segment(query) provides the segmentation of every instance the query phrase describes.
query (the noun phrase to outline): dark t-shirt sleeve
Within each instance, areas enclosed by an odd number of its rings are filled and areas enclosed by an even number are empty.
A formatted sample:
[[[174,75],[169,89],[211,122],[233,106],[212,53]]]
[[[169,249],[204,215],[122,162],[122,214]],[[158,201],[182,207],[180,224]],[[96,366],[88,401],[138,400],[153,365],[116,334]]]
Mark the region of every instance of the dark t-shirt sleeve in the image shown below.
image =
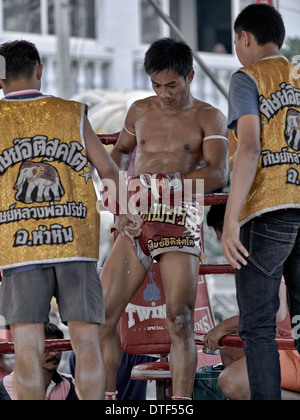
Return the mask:
[[[229,96],[228,128],[232,130],[237,130],[237,123],[238,119],[244,115],[255,115],[260,116],[259,105],[259,94],[258,89],[256,83],[252,80],[250,76],[243,72],[238,72],[233,75],[231,82]]]

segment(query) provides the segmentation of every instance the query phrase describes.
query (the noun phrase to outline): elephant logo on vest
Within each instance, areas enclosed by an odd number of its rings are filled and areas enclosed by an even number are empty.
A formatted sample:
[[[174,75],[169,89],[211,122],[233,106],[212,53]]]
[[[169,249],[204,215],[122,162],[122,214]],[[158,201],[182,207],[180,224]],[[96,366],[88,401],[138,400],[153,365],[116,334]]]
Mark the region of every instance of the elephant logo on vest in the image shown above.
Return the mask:
[[[65,193],[64,189],[62,185],[58,171],[53,166],[46,164],[31,162],[24,162],[21,167],[14,189],[18,191],[15,197],[16,200],[27,204],[47,202],[60,202]]]
[[[287,113],[285,136],[286,141],[289,147],[295,151],[298,152],[300,151],[300,113],[294,109],[290,109]]]

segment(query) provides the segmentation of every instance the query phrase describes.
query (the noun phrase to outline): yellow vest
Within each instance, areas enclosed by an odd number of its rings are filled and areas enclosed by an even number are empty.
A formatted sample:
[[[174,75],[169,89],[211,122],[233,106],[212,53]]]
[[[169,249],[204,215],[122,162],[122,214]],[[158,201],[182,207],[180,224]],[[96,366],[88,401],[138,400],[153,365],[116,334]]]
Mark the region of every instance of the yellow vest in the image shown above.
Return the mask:
[[[77,261],[98,261],[100,217],[96,210],[96,196],[84,145],[83,132],[85,105],[52,97],[41,97],[27,100],[0,100],[0,236],[1,240],[0,257],[0,268],[4,269],[20,267],[25,265]]]
[[[256,64],[239,70],[249,75],[258,87],[262,129],[261,130],[261,147],[262,151],[257,173],[241,214],[240,220],[243,225],[252,219],[265,213],[288,208],[300,208],[300,177],[299,173],[300,157],[300,78],[294,78],[297,74],[297,69],[283,57],[265,59]],[[237,132],[229,129],[230,155],[231,166],[232,168],[238,143]]]

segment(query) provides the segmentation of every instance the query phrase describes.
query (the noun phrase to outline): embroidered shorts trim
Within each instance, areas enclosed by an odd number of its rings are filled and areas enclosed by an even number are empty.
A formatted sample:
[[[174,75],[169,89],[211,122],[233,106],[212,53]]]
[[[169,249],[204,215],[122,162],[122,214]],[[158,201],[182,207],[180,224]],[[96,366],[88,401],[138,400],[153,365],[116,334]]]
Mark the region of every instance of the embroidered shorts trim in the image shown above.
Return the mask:
[[[139,260],[148,273],[151,268],[154,260],[159,260],[159,256],[165,253],[174,252],[180,252],[190,254],[199,257],[202,253],[202,236],[201,227],[203,220],[203,208],[195,198],[192,202],[184,203],[179,203],[175,202],[175,193],[178,199],[178,191],[184,193],[184,175],[176,173],[174,174],[143,174],[138,177],[131,178],[129,182],[129,188],[132,182],[136,183],[140,181],[142,191],[141,196],[149,197],[148,213],[140,214],[144,221],[144,223],[141,228],[142,232],[139,238],[134,241],[136,252]],[[161,186],[164,179],[169,183],[170,187],[168,205],[160,196]],[[156,184],[152,180],[159,180],[160,185]]]

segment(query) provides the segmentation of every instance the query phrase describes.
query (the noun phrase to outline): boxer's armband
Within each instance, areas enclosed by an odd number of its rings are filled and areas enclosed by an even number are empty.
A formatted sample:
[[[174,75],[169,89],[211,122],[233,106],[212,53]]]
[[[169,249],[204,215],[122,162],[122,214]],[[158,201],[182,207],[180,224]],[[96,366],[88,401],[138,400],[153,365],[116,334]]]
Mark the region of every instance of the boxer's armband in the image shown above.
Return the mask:
[[[134,137],[136,137],[136,134],[133,133],[127,129],[125,125],[124,126],[124,130],[130,135]]]
[[[229,142],[228,138],[224,136],[218,135],[213,135],[211,136],[206,137],[203,139],[203,143],[204,142],[211,140],[217,139],[219,140],[223,140]]]

